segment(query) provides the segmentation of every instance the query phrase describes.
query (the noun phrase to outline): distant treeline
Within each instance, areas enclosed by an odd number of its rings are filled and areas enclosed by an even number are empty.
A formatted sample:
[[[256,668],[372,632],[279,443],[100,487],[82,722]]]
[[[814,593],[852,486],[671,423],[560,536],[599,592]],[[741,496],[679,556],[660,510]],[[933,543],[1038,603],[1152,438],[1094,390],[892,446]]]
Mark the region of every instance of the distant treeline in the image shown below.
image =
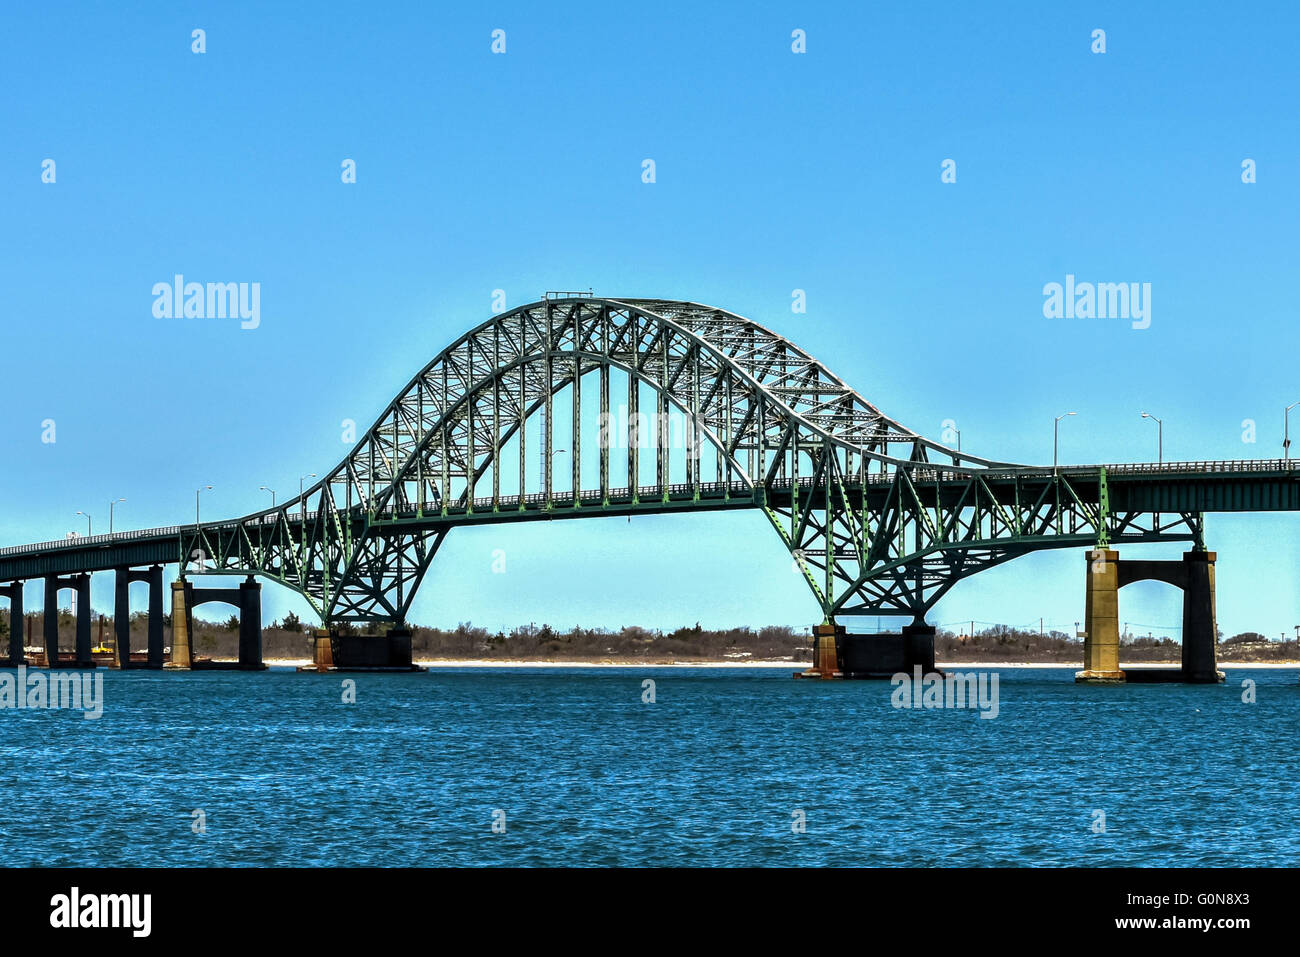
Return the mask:
[[[567,630],[529,623],[505,633],[463,623],[452,629],[412,626],[412,652],[417,659],[452,659],[664,662],[698,660],[757,660],[810,662],[812,641],[808,630],[775,625],[759,628],[705,629],[698,624],[666,632],[629,625],[616,630],[574,627]],[[939,662],[997,662],[1081,663],[1084,641],[1057,630],[1041,633],[997,624],[969,636],[940,628],[936,633],[935,654]],[[1300,645],[1294,640],[1270,641],[1257,632],[1243,632],[1219,642],[1218,653],[1221,661],[1300,661]],[[263,630],[263,657],[305,659],[313,657],[312,631],[291,613]],[[238,656],[238,617],[233,615],[223,623],[195,619],[194,653],[218,659]],[[1182,645],[1169,637],[1122,637],[1122,662],[1178,661]],[[59,616],[59,647],[67,652],[75,649],[75,620],[70,610],[62,609]],[[139,611],[131,616],[132,650],[143,652],[147,646],[147,616]],[[97,645],[101,634],[109,645],[114,637],[113,618],[96,616],[91,639]],[[30,614],[31,645],[42,645],[43,623],[41,614]],[[341,630],[355,634],[383,634],[387,626],[372,624],[360,628],[346,624]],[[10,625],[8,610],[0,611],[0,644],[7,644]],[[170,617],[164,616],[164,644],[171,645]]]

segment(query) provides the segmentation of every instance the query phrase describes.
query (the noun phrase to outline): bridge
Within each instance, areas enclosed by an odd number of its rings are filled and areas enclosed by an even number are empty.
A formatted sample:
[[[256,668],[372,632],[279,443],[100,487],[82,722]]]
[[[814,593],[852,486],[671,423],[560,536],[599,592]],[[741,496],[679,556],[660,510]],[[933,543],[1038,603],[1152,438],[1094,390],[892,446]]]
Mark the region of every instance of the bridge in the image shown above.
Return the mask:
[[[495,315],[448,346],[409,381],[344,459],[300,496],[240,518],[0,548],[0,597],[9,596],[12,620],[20,623],[24,581],[44,580],[46,663],[58,667],[57,594],[68,587],[82,595],[74,666],[90,663],[89,575],[107,570],[117,575],[115,616],[120,663],[130,664],[129,585],[142,579],[150,585],[148,666],[163,667],[161,568],[175,563],[180,573],[172,588],[172,667],[190,665],[193,606],[204,601],[229,601],[241,608],[241,621],[260,614],[260,578],[303,594],[323,623],[317,658],[323,667],[409,665],[408,614],[416,591],[451,529],[474,524],[743,508],[763,511],[821,608],[811,674],[822,677],[883,673],[918,664],[933,670],[933,631],[925,614],[957,581],[1040,548],[1087,548],[1084,681],[1124,681],[1119,664],[1118,589],[1140,578],[1159,578],[1184,588],[1184,661],[1176,680],[1215,681],[1214,554],[1205,549],[1203,515],[1209,512],[1300,510],[1300,469],[1283,459],[1042,467],[990,460],[940,444],[892,420],[799,346],[742,316],[693,302],[562,294]],[[1186,541],[1184,562],[1120,562],[1119,545]],[[901,636],[849,635],[845,622],[862,615],[900,615],[910,619]],[[260,667],[260,621],[241,626],[241,665]],[[383,637],[355,640],[333,632],[349,622],[382,622],[392,626]],[[246,575],[241,589],[197,589],[194,580],[210,576]],[[21,627],[11,635],[8,664],[22,659]]]

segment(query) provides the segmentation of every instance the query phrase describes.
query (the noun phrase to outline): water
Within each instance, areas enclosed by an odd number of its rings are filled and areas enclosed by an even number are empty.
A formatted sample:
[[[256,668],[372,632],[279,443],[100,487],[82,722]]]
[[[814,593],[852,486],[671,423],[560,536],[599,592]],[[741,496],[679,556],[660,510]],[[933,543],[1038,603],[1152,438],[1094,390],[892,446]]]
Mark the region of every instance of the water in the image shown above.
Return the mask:
[[[1001,670],[999,716],[989,721],[974,711],[902,711],[890,707],[890,683],[792,681],[787,670],[627,668],[586,669],[455,669],[408,675],[355,674],[357,703],[341,703],[341,675],[105,672],[106,713],[94,722],[75,712],[0,711],[0,865],[1083,865],[1296,866],[1300,834],[1294,822],[1300,699],[1296,670],[1230,669],[1226,686],[1076,687],[1069,669]],[[1258,703],[1241,703],[1241,680],[1256,680]],[[643,705],[641,681],[656,680],[657,703]],[[1091,832],[1094,808],[1106,812],[1106,834]],[[793,810],[806,814],[807,833],[792,833]],[[192,833],[193,810],[205,812],[206,834]],[[490,830],[496,809],[505,811],[506,834]]]

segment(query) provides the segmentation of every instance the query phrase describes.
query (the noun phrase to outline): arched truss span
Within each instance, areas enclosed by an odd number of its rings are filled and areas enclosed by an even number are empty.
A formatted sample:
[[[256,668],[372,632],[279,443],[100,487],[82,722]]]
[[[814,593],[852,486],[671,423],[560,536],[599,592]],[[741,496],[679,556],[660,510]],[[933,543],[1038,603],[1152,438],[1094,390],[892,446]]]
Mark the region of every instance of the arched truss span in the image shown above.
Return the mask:
[[[302,591],[325,620],[404,620],[415,591],[450,528],[469,523],[708,508],[761,507],[797,562],[825,615],[906,613],[919,616],[959,578],[1037,547],[1086,544],[1105,538],[1107,529],[1154,539],[1190,537],[1187,515],[1166,526],[1119,528],[1105,515],[1104,498],[1078,492],[1058,473],[995,462],[942,446],[894,422],[795,344],[740,316],[708,306],[671,300],[569,298],[544,300],[497,315],[448,346],[411,380],[342,462],[301,497],[238,521],[200,526],[182,546],[209,573],[253,572]]]

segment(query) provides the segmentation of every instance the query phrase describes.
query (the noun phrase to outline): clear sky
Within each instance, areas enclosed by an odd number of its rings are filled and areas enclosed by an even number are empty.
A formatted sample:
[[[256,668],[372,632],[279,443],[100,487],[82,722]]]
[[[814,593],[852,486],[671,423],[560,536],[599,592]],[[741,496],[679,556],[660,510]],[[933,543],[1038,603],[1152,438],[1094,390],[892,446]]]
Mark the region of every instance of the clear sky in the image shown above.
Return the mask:
[[[408,378],[457,335],[489,317],[495,288],[518,306],[553,288],[703,301],[749,316],[800,343],[888,414],[936,439],[951,418],[966,450],[1000,460],[1051,463],[1053,416],[1078,411],[1061,425],[1062,462],[1152,461],[1158,433],[1141,409],[1163,417],[1166,460],[1280,457],[1284,406],[1296,400],[1296,238],[1300,193],[1295,4],[804,4],[301,4],[8,5],[0,35],[0,227],[5,401],[0,544],[45,540],[107,522],[107,502],[118,497],[117,529],[192,521],[195,489],[205,484],[203,518],[235,517],[296,491],[299,475],[329,470],[346,452],[341,421],[369,425]],[[645,626],[811,624],[821,615],[761,512],[506,525],[453,532],[420,594],[412,619],[427,624]],[[1299,623],[1300,515],[1210,516],[1207,544],[1217,551],[1220,627],[1278,635]],[[1083,552],[1035,554],[961,583],[936,607],[932,622],[1039,623],[1069,631],[1083,614]],[[260,322],[154,317],[152,287],[180,273],[197,282],[260,282]],[[1077,281],[1151,283],[1150,328],[1121,319],[1044,318],[1044,284]],[[1179,635],[1180,594],[1151,582],[1124,589],[1120,617],[1135,631]],[[306,604],[271,584],[263,593],[267,620]],[[93,602],[111,607],[111,575],[99,575]],[[1177,557],[1175,547],[1128,548],[1123,554]],[[806,290],[807,313],[792,313],[792,290]],[[491,573],[493,550],[506,551],[506,574]],[[656,183],[642,183],[642,160],[656,161]],[[505,30],[506,53],[492,53],[493,29]],[[806,54],[791,51],[794,30],[806,31]],[[192,30],[205,30],[205,53],[193,53]],[[941,182],[944,160],[955,161],[956,183]],[[346,159],[356,161],[356,183],[341,182]]]

